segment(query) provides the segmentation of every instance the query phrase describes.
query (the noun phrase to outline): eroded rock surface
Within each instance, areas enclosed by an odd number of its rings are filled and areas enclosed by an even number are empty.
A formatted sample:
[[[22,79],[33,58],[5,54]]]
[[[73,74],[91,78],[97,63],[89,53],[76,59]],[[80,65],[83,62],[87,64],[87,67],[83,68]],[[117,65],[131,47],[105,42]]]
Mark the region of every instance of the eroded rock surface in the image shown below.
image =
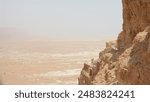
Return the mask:
[[[150,0],[122,0],[123,8],[123,30],[119,35],[117,41],[113,41],[109,42],[106,43],[106,47],[103,51],[99,53],[99,57],[98,59],[93,61],[91,65],[84,64],[84,68],[82,70],[78,80],[79,80],[79,84],[114,84],[112,85],[119,84],[150,84]]]

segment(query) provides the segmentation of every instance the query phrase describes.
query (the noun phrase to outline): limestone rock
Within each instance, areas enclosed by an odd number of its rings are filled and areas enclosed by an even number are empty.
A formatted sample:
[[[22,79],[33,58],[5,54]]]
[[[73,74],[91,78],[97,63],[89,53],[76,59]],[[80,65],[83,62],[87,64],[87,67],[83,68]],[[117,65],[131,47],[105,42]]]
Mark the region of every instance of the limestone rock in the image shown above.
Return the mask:
[[[90,65],[85,64],[83,68],[79,77],[79,84],[107,84],[111,85],[122,84],[132,84],[130,85],[137,84],[150,84],[150,0],[122,0],[123,6],[123,30],[119,35],[117,41],[109,42],[106,43],[106,47],[103,51],[99,53],[99,57],[98,60],[94,61],[94,63]]]
[[[121,84],[150,84],[150,55],[149,50],[150,36],[150,32],[141,32],[137,34],[133,41],[132,47],[131,45],[121,56],[119,56],[118,72],[116,73],[117,75],[118,82]]]
[[[134,38],[138,32],[139,32],[143,31],[146,27],[150,25],[150,0],[122,0],[123,8],[123,24],[124,44],[125,46],[123,47],[127,47],[131,45]],[[121,43],[123,43],[122,41]]]

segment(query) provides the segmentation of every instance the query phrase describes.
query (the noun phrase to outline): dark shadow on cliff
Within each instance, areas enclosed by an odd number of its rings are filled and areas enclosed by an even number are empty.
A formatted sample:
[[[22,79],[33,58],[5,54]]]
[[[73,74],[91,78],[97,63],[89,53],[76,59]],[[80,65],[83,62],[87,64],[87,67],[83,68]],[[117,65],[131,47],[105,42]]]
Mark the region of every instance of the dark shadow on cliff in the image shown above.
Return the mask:
[[[150,54],[148,52],[150,37],[150,33],[147,33],[147,35],[144,35],[140,38],[141,40],[144,36],[146,38],[141,41],[137,40],[139,41],[133,42],[135,43],[131,51],[130,56],[130,60],[128,62],[128,69],[129,67],[128,71],[129,69],[128,75],[130,75],[125,77],[128,77],[132,76],[130,79],[129,77],[128,84],[132,84],[136,85],[134,84],[138,85],[136,84],[143,85],[148,85],[150,84],[150,80],[149,76],[150,72],[150,62],[149,57],[150,59]]]

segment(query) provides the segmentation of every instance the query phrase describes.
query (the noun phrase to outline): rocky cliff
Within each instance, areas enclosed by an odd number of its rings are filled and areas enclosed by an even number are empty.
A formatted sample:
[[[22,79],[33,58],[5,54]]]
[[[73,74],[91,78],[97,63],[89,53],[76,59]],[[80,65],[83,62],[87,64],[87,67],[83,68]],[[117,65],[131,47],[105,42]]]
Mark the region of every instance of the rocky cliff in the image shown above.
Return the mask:
[[[92,60],[91,65],[85,64],[78,79],[79,84],[107,84],[105,85],[112,84],[132,84],[130,85],[137,84],[150,84],[150,0],[122,0],[123,8],[123,29],[122,31],[119,35],[117,40],[115,41],[111,41],[106,43],[106,47],[103,51],[99,53],[99,58],[96,60]]]

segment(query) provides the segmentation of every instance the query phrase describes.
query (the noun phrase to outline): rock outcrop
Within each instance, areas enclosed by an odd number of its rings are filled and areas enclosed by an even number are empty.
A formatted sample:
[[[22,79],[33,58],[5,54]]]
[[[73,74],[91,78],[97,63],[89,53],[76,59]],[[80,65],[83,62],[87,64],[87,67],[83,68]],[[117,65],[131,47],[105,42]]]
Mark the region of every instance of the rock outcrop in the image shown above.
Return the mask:
[[[99,57],[98,59],[93,61],[93,59],[91,65],[84,64],[84,68],[82,70],[78,80],[80,85],[83,84],[102,84],[107,85],[114,84],[112,85],[119,84],[126,84],[130,85],[137,84],[150,84],[150,0],[122,0],[123,8],[123,29],[121,33],[119,35],[117,41],[109,42],[106,43],[106,47],[103,51],[99,53]]]

